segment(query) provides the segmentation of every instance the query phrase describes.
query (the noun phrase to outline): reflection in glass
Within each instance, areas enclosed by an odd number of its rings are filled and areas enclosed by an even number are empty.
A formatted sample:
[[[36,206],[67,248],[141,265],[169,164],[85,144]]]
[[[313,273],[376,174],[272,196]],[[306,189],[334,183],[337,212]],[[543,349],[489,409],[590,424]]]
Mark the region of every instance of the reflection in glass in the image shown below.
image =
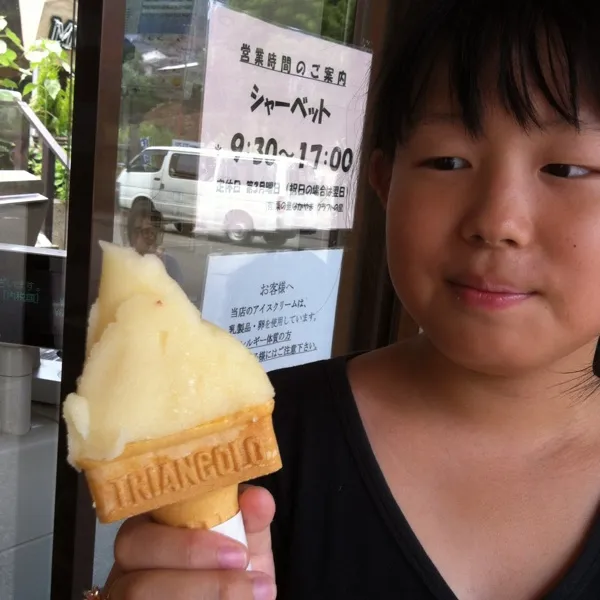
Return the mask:
[[[260,19],[288,27],[296,28],[307,33],[311,33],[334,40],[347,43],[352,41],[356,8],[356,0],[307,0],[299,1],[291,0],[286,2],[282,1],[268,0],[259,1],[251,0],[230,0],[227,4],[232,8],[245,12]]]
[[[352,65],[356,0],[227,0],[221,4],[202,0],[163,2],[152,0],[127,0],[117,183],[114,240],[141,253],[157,253],[193,303],[235,335],[272,368],[329,354],[339,286],[339,273],[347,233],[337,234],[331,226],[346,189],[339,181],[357,165],[356,136],[348,106],[365,78],[363,56],[350,87],[346,88],[347,65]],[[265,74],[256,63],[245,72],[243,84],[231,75],[222,81],[227,98],[208,109],[207,79],[219,77],[218,67],[207,73],[209,50],[208,38],[216,6],[231,8],[254,23],[246,31],[253,45],[247,56],[254,63],[264,41],[264,68],[280,68],[278,98],[261,98],[260,84]],[[116,525],[97,527],[94,579],[103,582],[110,568]],[[263,122],[266,111],[274,109],[276,100],[289,105],[287,130]],[[221,43],[237,54],[248,40],[227,32],[226,26],[220,39],[212,42],[213,51]],[[224,104],[235,95],[240,107],[231,110]],[[299,63],[308,59],[302,78],[296,73]],[[338,119],[336,127],[327,127],[332,110]],[[277,305],[280,315],[261,314]],[[317,208],[320,212],[322,228],[315,227]],[[351,143],[345,132],[346,122],[353,131]],[[318,293],[309,295],[314,283],[319,286]],[[321,63],[315,84],[316,61]],[[305,57],[304,44],[312,46]],[[249,330],[257,332],[251,341]]]
[[[143,151],[141,154],[134,158],[130,165],[127,167],[127,171],[134,173],[154,173],[160,171],[162,167],[164,159],[167,153],[165,150],[157,150],[149,149]]]
[[[276,131],[267,136],[248,130],[231,139],[222,148],[200,147],[203,127],[209,119],[221,116],[204,114],[204,89],[206,77],[210,4],[208,0],[187,0],[175,3],[161,3],[148,0],[128,0],[123,61],[121,119],[119,134],[119,173],[117,185],[115,240],[126,244],[131,243],[127,234],[128,213],[140,202],[147,203],[163,217],[162,248],[180,264],[184,289],[197,304],[201,305],[208,256],[215,253],[260,252],[282,249],[326,248],[343,239],[323,226],[322,231],[315,228],[309,210],[290,221],[289,202],[281,201],[287,189],[319,189],[331,206],[333,220],[337,206],[333,198],[338,197],[337,174],[349,172],[356,164],[356,149],[339,144],[326,149],[310,137],[293,149],[281,144]],[[352,43],[357,0],[227,0],[224,5],[264,21],[345,44]],[[233,80],[229,85],[232,93],[240,94]],[[262,167],[267,167],[272,176],[264,177]],[[285,158],[282,151],[294,153],[294,158]],[[337,65],[336,81],[343,74]],[[238,47],[244,42],[236,39]]]
[[[162,245],[164,233],[164,224],[162,214],[149,202],[138,202],[129,213],[127,227],[129,243],[140,255],[155,254],[162,260],[169,275],[176,281],[181,284],[183,280],[181,270],[177,261]]]

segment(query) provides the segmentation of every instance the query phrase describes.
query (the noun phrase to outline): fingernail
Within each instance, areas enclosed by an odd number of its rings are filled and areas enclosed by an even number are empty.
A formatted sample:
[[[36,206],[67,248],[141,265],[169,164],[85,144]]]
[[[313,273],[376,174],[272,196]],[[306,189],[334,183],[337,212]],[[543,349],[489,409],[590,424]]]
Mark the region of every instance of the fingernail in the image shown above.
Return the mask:
[[[275,587],[273,582],[270,578],[262,576],[257,576],[253,582],[253,590],[254,600],[275,600]]]
[[[223,548],[218,551],[218,561],[221,568],[226,569],[246,569],[247,560],[245,551],[234,548]]]

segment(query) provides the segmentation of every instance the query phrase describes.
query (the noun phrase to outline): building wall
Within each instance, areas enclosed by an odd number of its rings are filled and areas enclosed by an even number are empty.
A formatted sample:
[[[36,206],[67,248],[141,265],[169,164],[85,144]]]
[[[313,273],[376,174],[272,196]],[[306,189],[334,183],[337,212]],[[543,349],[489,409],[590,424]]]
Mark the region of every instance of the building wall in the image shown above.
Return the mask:
[[[60,40],[65,48],[71,49],[74,39],[75,0],[12,0],[20,9],[20,25],[17,29],[9,19],[9,25],[22,39],[25,47],[29,46],[38,38],[50,38]]]
[[[46,0],[43,9],[37,33],[38,38],[48,38],[60,41],[63,47],[68,50],[72,49],[75,43],[76,28],[75,19],[75,0]]]

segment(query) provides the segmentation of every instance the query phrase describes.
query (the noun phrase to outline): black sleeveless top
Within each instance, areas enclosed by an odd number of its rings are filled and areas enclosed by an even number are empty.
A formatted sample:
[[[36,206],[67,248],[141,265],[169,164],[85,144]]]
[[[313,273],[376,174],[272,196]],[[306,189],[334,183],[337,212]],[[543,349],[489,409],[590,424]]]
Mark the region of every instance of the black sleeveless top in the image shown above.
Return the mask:
[[[340,358],[271,373],[271,379],[276,391],[274,422],[284,467],[280,472],[255,482],[268,488],[274,496],[277,510],[272,532],[279,600],[457,600],[417,540],[391,493],[371,449],[355,403],[347,376],[347,358]],[[597,520],[580,557],[556,588],[541,600],[600,600],[600,520]]]

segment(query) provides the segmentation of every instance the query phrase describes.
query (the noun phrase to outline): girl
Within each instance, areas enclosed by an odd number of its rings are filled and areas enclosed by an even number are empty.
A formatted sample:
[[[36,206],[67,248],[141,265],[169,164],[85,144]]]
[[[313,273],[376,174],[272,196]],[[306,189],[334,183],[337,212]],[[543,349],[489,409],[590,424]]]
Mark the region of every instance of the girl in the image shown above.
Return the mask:
[[[371,181],[387,211],[389,269],[395,290],[424,333],[414,339],[372,352],[274,373],[276,393],[275,423],[285,468],[241,496],[249,539],[249,552],[214,533],[172,530],[140,517],[124,525],[116,544],[116,566],[106,588],[111,600],[272,599],[291,600],[343,599],[472,600],[598,600],[600,596],[600,384],[593,367],[600,323],[600,4],[587,0],[416,0],[397,23],[392,23],[375,92]],[[255,570],[243,571],[249,558]]]

